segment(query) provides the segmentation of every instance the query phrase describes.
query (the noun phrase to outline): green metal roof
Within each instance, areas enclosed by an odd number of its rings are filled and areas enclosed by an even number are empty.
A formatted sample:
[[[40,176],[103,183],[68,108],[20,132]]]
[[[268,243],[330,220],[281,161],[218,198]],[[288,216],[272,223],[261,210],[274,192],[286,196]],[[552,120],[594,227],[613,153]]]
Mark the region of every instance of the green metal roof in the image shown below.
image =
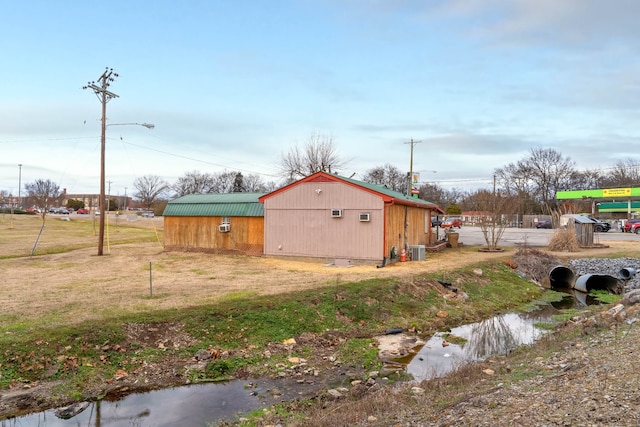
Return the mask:
[[[163,216],[218,216],[241,217],[260,217],[264,216],[264,208],[263,204],[258,202],[258,198],[266,193],[226,193],[224,194],[193,194],[180,197],[169,202],[163,212]]]

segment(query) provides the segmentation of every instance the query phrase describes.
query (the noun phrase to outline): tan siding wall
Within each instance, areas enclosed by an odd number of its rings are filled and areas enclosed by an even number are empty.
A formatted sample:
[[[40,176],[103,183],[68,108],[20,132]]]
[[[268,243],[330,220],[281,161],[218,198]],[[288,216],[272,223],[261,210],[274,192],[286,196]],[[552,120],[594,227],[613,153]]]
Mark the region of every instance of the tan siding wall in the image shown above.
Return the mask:
[[[379,260],[383,257],[384,217],[384,206],[380,197],[345,184],[332,182],[304,183],[269,198],[265,200],[265,254],[277,256],[291,256],[369,260]],[[330,209],[343,209],[343,218],[331,218]],[[360,212],[370,212],[370,222],[359,222]]]
[[[222,217],[164,217],[164,244],[166,250],[189,250],[219,253],[245,253],[251,255],[263,255],[264,245],[264,222],[262,217],[230,217],[231,231],[224,233],[219,231],[218,227],[222,222]]]

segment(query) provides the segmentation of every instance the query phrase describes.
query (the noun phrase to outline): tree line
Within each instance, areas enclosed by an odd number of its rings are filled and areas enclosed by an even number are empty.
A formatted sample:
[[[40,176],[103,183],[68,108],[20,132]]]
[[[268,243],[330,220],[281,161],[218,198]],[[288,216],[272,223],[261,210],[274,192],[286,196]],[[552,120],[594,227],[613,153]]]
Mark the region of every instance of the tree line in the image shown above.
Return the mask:
[[[557,191],[605,188],[640,187],[640,166],[632,159],[622,160],[606,170],[579,170],[573,160],[552,148],[532,148],[525,158],[493,170],[493,188],[483,188],[471,191],[463,191],[455,188],[445,189],[434,183],[420,183],[418,187],[418,197],[436,204],[452,215],[465,211],[481,211],[486,208],[487,198],[498,195],[511,206],[515,214],[542,214],[562,210],[561,201],[556,200]],[[133,184],[135,191],[133,196],[143,207],[150,208],[159,202],[191,194],[250,192],[267,193],[319,171],[340,174],[347,164],[338,154],[333,138],[321,135],[313,135],[305,144],[294,146],[280,156],[277,166],[280,180],[264,181],[261,176],[254,174],[243,175],[240,171],[204,172],[194,170],[186,173],[173,183],[169,183],[157,175],[147,175],[136,178]],[[385,164],[366,171],[361,177],[362,181],[385,186],[391,190],[406,193],[409,183],[409,174],[394,165]],[[32,183],[25,184],[26,195],[25,200],[38,207],[46,207],[62,196],[58,186],[50,180],[37,180]]]

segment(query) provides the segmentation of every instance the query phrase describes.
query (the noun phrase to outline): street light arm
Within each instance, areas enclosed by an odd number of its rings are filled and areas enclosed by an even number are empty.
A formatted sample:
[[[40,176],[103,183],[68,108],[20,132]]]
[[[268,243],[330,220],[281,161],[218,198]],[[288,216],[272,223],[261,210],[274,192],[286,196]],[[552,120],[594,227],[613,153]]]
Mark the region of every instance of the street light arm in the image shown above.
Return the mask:
[[[110,123],[112,124],[107,124],[106,127],[112,126],[116,126],[133,125],[142,126],[149,129],[154,129],[155,127],[155,125],[154,124],[146,123]]]

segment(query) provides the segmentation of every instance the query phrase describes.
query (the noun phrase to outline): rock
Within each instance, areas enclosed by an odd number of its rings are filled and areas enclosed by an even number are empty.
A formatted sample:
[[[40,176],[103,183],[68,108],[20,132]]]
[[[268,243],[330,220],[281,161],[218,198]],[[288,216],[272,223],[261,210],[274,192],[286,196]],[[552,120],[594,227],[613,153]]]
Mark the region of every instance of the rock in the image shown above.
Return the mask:
[[[481,371],[487,375],[491,375],[490,376],[495,374],[495,371],[491,369],[487,368],[488,369],[483,369],[485,370]]]
[[[618,304],[613,307],[608,310],[607,310],[602,313],[602,317],[605,319],[611,319],[615,317],[622,311],[623,311],[624,307],[622,304]]]
[[[329,396],[331,398],[335,400],[339,399],[343,396],[338,390],[334,389],[330,389],[326,392]]]
[[[640,303],[640,289],[634,289],[624,294],[622,301],[622,304],[626,307],[632,306]]]
[[[425,389],[420,387],[414,386],[415,387],[411,387],[411,390],[412,394],[424,394],[425,390]]]
[[[195,355],[195,359],[199,361],[211,359],[211,355],[207,350],[201,349],[197,351]]]
[[[448,317],[448,312],[444,311],[438,311],[436,314],[436,316],[440,318],[444,318]]]
[[[473,273],[479,276],[482,276],[483,274],[483,270],[479,268],[475,268],[474,270],[473,268]]]

